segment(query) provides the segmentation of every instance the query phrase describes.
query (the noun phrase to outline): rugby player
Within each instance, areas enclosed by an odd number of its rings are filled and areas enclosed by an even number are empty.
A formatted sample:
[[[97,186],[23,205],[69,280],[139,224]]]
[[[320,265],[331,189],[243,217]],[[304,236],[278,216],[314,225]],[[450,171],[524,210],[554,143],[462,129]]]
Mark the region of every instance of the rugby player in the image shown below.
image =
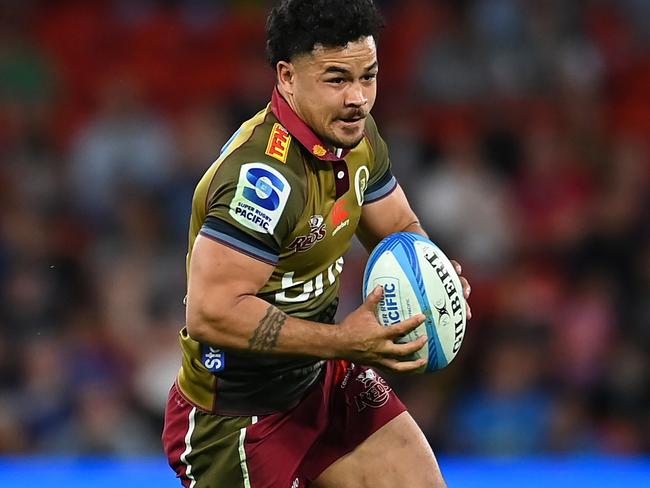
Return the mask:
[[[369,251],[385,236],[402,230],[425,234],[391,171],[387,148],[370,113],[375,101],[378,69],[376,39],[382,20],[372,0],[283,0],[270,13],[267,24],[267,52],[278,79],[269,104],[237,130],[196,187],[190,224],[186,326],[179,332],[183,363],[167,402],[163,443],[170,464],[185,487],[264,488],[375,488],[390,487],[427,488],[445,486],[439,467],[426,439],[399,399],[372,366],[395,372],[411,372],[424,363],[404,358],[424,346],[425,337],[399,346],[393,340],[418,326],[425,319],[421,314],[387,329],[378,325],[373,312],[383,293],[378,287],[361,306],[338,323],[334,323],[343,257],[355,234]],[[465,295],[469,296],[469,283],[462,277]]]

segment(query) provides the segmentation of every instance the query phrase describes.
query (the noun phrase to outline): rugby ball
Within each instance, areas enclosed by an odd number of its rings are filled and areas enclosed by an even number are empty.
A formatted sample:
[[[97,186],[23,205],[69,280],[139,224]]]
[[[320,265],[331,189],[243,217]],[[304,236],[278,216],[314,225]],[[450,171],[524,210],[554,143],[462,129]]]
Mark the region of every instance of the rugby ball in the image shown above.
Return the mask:
[[[389,235],[379,243],[370,255],[364,272],[363,285],[364,300],[380,284],[383,289],[383,296],[376,310],[376,316],[379,323],[387,327],[420,313],[426,315],[426,320],[410,333],[399,338],[396,342],[401,343],[410,342],[424,335],[429,339],[424,347],[407,359],[427,358],[427,363],[416,372],[429,372],[445,368],[458,353],[465,335],[466,319],[466,306],[461,283],[452,263],[438,247],[428,239],[418,234],[402,232]]]

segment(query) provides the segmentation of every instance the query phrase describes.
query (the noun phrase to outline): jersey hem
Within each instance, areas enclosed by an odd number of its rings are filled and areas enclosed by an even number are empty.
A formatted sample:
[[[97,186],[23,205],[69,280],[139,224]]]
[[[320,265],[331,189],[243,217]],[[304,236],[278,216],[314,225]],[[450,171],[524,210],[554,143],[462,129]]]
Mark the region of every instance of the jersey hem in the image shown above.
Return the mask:
[[[174,384],[179,395],[189,404],[202,412],[208,414],[212,414],[211,410],[204,407],[200,405],[196,402],[190,399],[188,395],[184,392],[177,377]]]
[[[190,405],[205,414],[212,415],[230,417],[246,417],[271,415],[289,411],[299,405],[323,377],[326,370],[328,361],[323,360],[321,364],[319,373],[315,375],[312,383],[308,385],[299,397],[282,409],[256,410],[251,410],[221,409],[217,406],[216,395],[215,398],[215,404],[212,410],[202,406],[191,400],[187,394],[183,391],[177,376],[174,382],[178,394]]]

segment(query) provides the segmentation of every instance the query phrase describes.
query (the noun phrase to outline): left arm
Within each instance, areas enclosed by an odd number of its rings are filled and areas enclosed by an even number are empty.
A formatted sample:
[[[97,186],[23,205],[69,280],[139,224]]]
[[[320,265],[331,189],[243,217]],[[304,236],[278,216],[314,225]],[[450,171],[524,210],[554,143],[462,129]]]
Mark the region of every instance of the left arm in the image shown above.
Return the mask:
[[[401,187],[398,185],[393,192],[380,200],[364,205],[356,235],[369,253],[385,237],[393,233],[402,232],[411,232],[419,234],[428,238],[427,234],[421,226],[416,214],[412,209]],[[462,269],[458,261],[452,260],[453,264],[462,284],[467,308],[467,318],[471,319],[471,310],[467,301],[471,292],[471,288],[466,278],[461,275]]]

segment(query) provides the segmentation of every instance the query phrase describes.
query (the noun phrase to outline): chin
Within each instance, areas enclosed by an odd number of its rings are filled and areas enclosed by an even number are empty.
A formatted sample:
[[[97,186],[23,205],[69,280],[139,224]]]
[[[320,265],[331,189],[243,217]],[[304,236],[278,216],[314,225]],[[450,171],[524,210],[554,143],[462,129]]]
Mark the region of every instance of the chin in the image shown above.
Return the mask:
[[[363,139],[364,135],[362,131],[359,136],[355,138],[342,138],[330,139],[326,142],[331,145],[337,148],[344,149],[352,149],[359,145],[359,144]]]
[[[349,143],[340,145],[339,147],[342,149],[353,149],[358,146],[363,139],[363,137],[360,138],[354,142]]]

